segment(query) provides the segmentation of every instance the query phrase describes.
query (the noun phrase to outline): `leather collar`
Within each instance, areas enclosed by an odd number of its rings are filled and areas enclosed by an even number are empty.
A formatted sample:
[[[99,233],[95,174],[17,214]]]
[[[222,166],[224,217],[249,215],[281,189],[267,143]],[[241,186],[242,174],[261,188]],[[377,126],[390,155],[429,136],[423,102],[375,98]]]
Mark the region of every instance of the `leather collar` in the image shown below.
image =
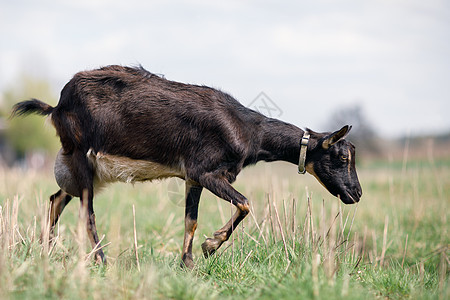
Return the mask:
[[[306,170],[305,165],[306,158],[307,148],[309,142],[310,136],[309,132],[305,131],[301,140],[300,147],[299,161],[298,168],[298,173],[301,174],[305,174]]]

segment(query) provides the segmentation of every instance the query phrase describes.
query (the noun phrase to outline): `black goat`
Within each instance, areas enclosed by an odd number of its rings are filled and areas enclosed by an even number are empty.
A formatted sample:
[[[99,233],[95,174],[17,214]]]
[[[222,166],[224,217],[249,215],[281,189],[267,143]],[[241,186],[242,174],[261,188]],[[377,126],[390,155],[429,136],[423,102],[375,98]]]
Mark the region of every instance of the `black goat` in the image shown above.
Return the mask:
[[[229,222],[216,232],[202,244],[203,253],[207,257],[216,251],[249,212],[248,200],[231,186],[242,168],[261,160],[268,161],[282,160],[299,165],[300,172],[306,170],[313,175],[333,194],[347,204],[359,201],[362,193],[355,169],[355,150],[353,145],[344,139],[351,127],[347,126],[333,133],[317,133],[310,130],[304,131],[293,125],[266,117],[245,107],[228,94],[205,86],[190,85],[167,80],[140,68],[109,66],[96,70],[77,73],[64,87],[58,105],[54,107],[35,99],[18,103],[13,108],[12,116],[33,113],[50,115],[62,145],[55,164],[55,178],[61,189],[50,197],[51,205],[50,217],[51,233],[65,207],[73,196],[80,197],[83,207],[87,207],[87,229],[89,238],[93,247],[99,243],[93,208],[94,190],[103,184],[116,181],[133,182],[180,176],[186,183],[185,233],[182,254],[182,265],[193,268],[192,243],[197,222],[199,200],[203,187],[236,206],[237,210]],[[102,249],[96,251],[96,261],[106,261]]]

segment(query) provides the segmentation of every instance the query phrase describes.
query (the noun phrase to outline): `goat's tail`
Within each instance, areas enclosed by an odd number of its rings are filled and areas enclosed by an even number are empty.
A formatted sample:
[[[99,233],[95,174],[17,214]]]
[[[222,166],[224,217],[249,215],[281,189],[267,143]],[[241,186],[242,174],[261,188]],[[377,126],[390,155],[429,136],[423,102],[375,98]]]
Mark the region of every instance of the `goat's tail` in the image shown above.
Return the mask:
[[[54,109],[55,108],[39,100],[35,99],[31,99],[31,100],[20,102],[14,105],[11,114],[10,118],[17,116],[27,115],[33,113],[34,113],[45,116],[51,114]]]

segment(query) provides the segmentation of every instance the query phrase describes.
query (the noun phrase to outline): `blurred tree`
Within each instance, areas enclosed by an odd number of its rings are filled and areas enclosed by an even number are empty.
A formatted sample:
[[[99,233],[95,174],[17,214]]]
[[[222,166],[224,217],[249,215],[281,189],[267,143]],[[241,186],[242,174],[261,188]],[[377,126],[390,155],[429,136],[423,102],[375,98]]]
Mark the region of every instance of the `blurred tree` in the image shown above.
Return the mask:
[[[352,125],[352,129],[348,137],[348,138],[355,146],[358,149],[357,154],[373,154],[377,155],[380,154],[380,148],[378,145],[378,138],[375,131],[365,115],[361,106],[359,104],[343,107],[331,114],[328,123],[328,127],[334,130],[334,128],[339,128],[347,124]]]
[[[22,76],[18,81],[17,85],[10,87],[1,94],[0,111],[3,125],[0,138],[2,146],[7,148],[11,148],[16,155],[16,158],[23,158],[27,153],[40,152],[49,155],[55,154],[59,148],[59,140],[53,126],[45,126],[45,117],[34,115],[30,115],[25,118],[19,117],[8,119],[10,115],[13,105],[18,102],[32,98],[41,99],[51,105],[56,104],[56,99],[47,81],[29,77],[30,76]]]

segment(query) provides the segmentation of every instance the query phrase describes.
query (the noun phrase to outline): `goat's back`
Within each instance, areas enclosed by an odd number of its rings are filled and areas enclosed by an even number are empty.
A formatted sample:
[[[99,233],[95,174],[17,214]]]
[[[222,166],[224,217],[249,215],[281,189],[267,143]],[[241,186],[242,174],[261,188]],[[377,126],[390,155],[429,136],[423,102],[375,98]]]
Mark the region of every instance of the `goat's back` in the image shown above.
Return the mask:
[[[197,157],[203,159],[217,155],[227,155],[229,160],[243,155],[246,148],[243,144],[249,142],[253,133],[251,124],[256,124],[262,116],[244,107],[230,95],[209,87],[185,84],[166,80],[143,69],[118,66],[110,66],[96,70],[77,73],[62,91],[60,101],[52,113],[52,119],[62,143],[64,151],[68,154],[76,148],[86,152],[89,148],[99,152],[128,157],[132,159],[144,159],[167,165],[176,164],[180,158],[186,160],[191,157]]]

